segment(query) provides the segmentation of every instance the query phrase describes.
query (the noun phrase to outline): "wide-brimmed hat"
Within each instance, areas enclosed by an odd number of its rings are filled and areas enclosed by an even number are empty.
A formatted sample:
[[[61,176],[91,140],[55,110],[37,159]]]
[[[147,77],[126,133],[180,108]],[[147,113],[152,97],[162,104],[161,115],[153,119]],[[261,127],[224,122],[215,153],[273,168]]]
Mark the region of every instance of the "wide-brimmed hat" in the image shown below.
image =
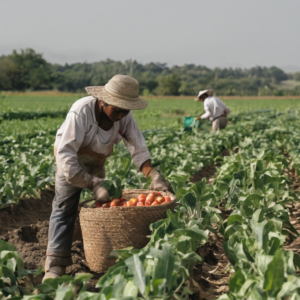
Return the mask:
[[[122,109],[129,110],[141,110],[147,107],[148,103],[146,100],[139,97],[139,84],[137,80],[129,76],[125,75],[114,75],[105,86],[91,86],[85,88],[88,93],[97,99],[102,100],[109,105],[115,106]]]
[[[200,101],[200,97],[204,94],[206,93],[208,96],[212,96],[213,94],[213,89],[208,89],[206,90],[200,91],[197,98],[193,99],[196,101]]]

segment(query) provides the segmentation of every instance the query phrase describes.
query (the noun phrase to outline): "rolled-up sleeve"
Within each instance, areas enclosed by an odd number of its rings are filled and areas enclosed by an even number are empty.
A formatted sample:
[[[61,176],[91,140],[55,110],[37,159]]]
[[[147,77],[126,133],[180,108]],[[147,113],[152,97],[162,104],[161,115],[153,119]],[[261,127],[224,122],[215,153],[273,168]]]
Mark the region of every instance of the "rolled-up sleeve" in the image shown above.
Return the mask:
[[[139,171],[144,162],[152,158],[151,157],[151,156],[146,145],[146,143],[142,133],[131,113],[129,114],[126,129],[123,136],[124,143],[127,148],[128,149],[137,168],[138,168]]]
[[[65,176],[67,181],[71,184],[77,187],[82,188],[89,188],[92,180],[93,176],[87,173],[80,165],[77,157],[77,153],[84,139],[86,128],[87,123],[83,116],[77,114],[73,112],[69,112],[66,119],[64,126],[64,131],[60,139],[58,146],[56,159],[57,165],[62,171]]]

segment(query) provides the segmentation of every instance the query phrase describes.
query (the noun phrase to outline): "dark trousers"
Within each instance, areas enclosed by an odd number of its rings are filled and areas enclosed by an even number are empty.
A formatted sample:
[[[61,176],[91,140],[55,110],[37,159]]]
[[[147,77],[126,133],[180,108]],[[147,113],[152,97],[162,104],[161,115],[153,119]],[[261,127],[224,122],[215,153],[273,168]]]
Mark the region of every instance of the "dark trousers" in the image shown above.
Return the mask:
[[[45,267],[46,271],[52,266],[67,266],[72,264],[71,251],[75,219],[76,221],[78,207],[80,196],[82,189],[73,186],[67,182],[65,176],[59,170],[55,179],[55,195],[52,206],[52,213],[50,219],[49,230],[49,234],[46,263]]]

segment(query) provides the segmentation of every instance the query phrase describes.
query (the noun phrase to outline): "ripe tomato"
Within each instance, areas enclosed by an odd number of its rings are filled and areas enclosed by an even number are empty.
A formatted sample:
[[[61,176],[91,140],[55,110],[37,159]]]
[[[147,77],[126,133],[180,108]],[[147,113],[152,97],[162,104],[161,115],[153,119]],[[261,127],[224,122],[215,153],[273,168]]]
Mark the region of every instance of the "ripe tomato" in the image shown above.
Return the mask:
[[[138,199],[139,202],[145,202],[147,197],[145,194],[140,194],[137,199]]]
[[[137,206],[145,206],[144,202],[139,202],[138,201]]]
[[[120,201],[116,202],[111,202],[110,207],[114,207],[121,206]]]
[[[138,199],[134,198],[132,198],[128,201],[132,201],[131,202],[135,204],[133,205],[136,205],[138,201]]]
[[[116,198],[111,201],[113,203],[118,203],[122,200],[120,199]]]
[[[126,199],[122,197],[121,196],[120,201],[127,201],[127,199]]]
[[[155,201],[151,204],[151,206],[155,205],[159,205],[158,201],[157,200],[153,200]]]
[[[94,208],[98,208],[102,207],[102,204],[100,202],[96,202]]]
[[[127,201],[122,201],[121,203],[120,201],[120,206],[127,206]]]
[[[109,208],[111,203],[112,202],[107,202],[109,203],[104,203],[102,206],[102,208]]]
[[[165,200],[165,203],[167,203],[171,201],[171,197],[169,196],[164,196]]]
[[[151,204],[154,202],[155,198],[154,194],[153,193],[149,193],[147,197],[146,196],[146,201],[150,203]]]
[[[145,202],[145,206],[151,206],[151,203],[147,201]]]
[[[165,201],[165,198],[163,196],[159,196],[154,199],[157,200],[158,203],[161,204]]]
[[[127,203],[127,206],[136,206],[138,202],[139,201],[135,198],[130,199]]]

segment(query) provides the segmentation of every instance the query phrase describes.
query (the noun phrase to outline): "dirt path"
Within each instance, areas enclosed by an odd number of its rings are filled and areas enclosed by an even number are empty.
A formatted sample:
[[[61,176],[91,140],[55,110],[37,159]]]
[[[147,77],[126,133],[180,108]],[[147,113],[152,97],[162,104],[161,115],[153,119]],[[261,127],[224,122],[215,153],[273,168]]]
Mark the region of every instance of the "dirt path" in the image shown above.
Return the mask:
[[[223,294],[228,292],[228,284],[230,276],[229,269],[227,270],[229,266],[229,262],[223,249],[224,238],[219,233],[216,235],[209,233],[209,241],[202,247],[198,250],[198,254],[204,259],[204,264],[196,265],[193,271],[189,283],[190,290],[194,292],[192,299],[207,300],[213,300],[218,298]],[[217,163],[216,166],[205,166],[189,178],[194,183],[200,181],[204,178],[206,178],[208,184],[212,183],[213,179],[217,177],[216,170]],[[226,220],[232,211],[226,210],[223,206],[218,208],[223,212],[223,219]],[[229,156],[230,152],[226,150],[222,150],[222,156]],[[214,229],[218,232],[217,228]]]

